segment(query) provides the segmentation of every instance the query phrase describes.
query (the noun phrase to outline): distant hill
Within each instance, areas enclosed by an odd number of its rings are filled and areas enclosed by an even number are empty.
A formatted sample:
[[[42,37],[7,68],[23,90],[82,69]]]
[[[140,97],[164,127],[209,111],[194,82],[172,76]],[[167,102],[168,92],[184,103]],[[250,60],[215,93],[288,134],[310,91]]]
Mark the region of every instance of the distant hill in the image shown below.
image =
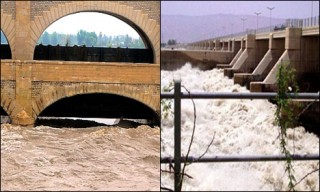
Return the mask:
[[[233,33],[241,32],[243,27],[243,22],[240,18],[244,18],[248,19],[244,23],[245,29],[256,29],[257,23],[257,15],[242,15],[220,14],[215,14],[217,15],[197,16],[171,15],[161,15],[161,42],[166,43],[170,39],[175,39],[181,43],[187,43],[205,39],[211,38],[215,36],[227,35],[232,33],[232,23],[234,23],[233,28]],[[265,27],[269,26],[269,17],[259,15],[259,27]],[[285,19],[278,19],[274,18],[272,21],[272,25],[278,24],[285,23]]]

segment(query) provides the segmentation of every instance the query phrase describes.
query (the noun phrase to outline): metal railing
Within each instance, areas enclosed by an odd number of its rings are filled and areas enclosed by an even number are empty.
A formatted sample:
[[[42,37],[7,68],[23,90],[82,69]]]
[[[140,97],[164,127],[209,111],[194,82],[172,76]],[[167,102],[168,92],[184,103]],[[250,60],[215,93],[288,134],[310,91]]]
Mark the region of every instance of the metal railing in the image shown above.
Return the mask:
[[[320,25],[320,17],[318,16],[313,16],[315,17],[311,17],[303,19],[286,19],[284,23],[282,23],[275,25],[263,27],[261,27],[257,29],[247,29],[244,31],[236,33],[219,36],[204,40],[194,42],[188,44],[190,45],[194,43],[197,43],[205,41],[211,41],[225,39],[231,39],[235,37],[246,36],[244,35],[251,34],[265,33],[283,30],[288,27],[293,27],[302,28],[311,27],[315,27]]]
[[[161,164],[170,163],[174,163],[174,190],[179,192],[181,183],[180,181],[181,175],[181,163],[185,162],[194,163],[201,163],[224,162],[241,162],[264,161],[281,161],[286,160],[286,157],[282,155],[273,155],[239,156],[228,156],[198,157],[191,157],[193,156],[183,157],[181,155],[181,99],[275,99],[278,94],[273,92],[255,93],[185,93],[181,92],[181,80],[174,80],[174,93],[162,92],[161,95],[161,99],[174,99],[174,157],[161,157],[160,162]],[[297,99],[302,99],[306,100],[319,101],[320,92],[316,93],[288,93],[287,96],[288,98]],[[319,154],[303,155],[295,154],[291,156],[293,160],[319,160]]]

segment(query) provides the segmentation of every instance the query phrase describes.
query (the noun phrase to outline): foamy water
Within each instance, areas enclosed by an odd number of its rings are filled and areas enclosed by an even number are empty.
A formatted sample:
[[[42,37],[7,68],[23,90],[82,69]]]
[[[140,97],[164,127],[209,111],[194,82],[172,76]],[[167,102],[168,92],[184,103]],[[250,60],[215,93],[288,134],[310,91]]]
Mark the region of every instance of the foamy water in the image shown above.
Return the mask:
[[[192,146],[190,155],[195,156],[202,155],[215,133],[215,138],[213,144],[206,155],[208,157],[218,155],[281,155],[278,138],[279,130],[274,124],[274,114],[277,107],[266,100],[256,100],[240,99],[242,100],[218,99],[210,100],[206,99],[202,100],[196,99],[197,119],[194,143]],[[220,190],[224,191],[229,190],[287,190],[288,179],[285,171],[284,162],[277,161],[275,162],[256,162],[234,163],[195,163],[187,167],[186,171],[193,179],[186,178],[183,184],[183,190]],[[185,85],[191,92],[250,92],[245,88],[233,83],[233,80],[223,76],[223,71],[218,69],[206,71],[202,71],[192,68],[190,64],[187,64],[177,71],[161,71],[161,84],[162,88],[172,82],[175,76],[181,76],[182,85]],[[287,130],[289,139],[288,144],[289,150],[293,151],[297,154],[319,154],[319,140],[317,136],[307,132],[302,126]],[[181,116],[182,134],[182,155],[186,154],[192,132],[193,122],[193,106],[191,100],[187,99],[183,99],[181,103],[182,109]],[[173,133],[173,114],[166,119],[162,119],[161,126],[161,156],[165,157],[169,156],[173,157],[174,148]],[[297,182],[307,173],[319,167],[319,161],[294,161],[294,174]],[[303,182],[296,186],[295,190],[308,190],[319,191],[319,172],[315,172],[307,177]],[[163,173],[161,176],[161,185],[173,189],[173,175]],[[161,169],[169,170],[167,165],[161,163]]]
[[[30,128],[15,126],[8,124],[1,124],[1,190],[17,191],[36,190],[59,190],[76,191],[81,190],[92,191],[96,190],[103,191],[111,191],[115,190],[126,191],[136,191],[159,190],[160,166],[159,158],[160,154],[160,128],[152,128],[146,125],[141,125],[135,128],[124,128],[113,126],[107,126],[87,128],[54,128],[46,126],[41,126]]]

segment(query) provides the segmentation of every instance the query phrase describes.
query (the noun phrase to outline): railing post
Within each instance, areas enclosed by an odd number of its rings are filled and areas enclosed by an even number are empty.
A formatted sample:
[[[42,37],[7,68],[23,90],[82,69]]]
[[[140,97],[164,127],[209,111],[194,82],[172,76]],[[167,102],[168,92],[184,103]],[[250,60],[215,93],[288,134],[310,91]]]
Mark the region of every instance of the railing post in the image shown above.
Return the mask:
[[[174,84],[174,173],[175,171],[174,178],[174,185],[175,191],[181,191],[181,183],[182,185],[181,176],[181,80],[176,78],[175,77]]]

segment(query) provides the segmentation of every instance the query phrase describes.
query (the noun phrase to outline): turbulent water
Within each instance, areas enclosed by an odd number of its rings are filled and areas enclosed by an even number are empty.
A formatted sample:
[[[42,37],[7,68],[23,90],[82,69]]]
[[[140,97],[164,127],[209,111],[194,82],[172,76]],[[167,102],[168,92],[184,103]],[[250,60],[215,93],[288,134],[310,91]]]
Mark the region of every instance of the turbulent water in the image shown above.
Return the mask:
[[[278,137],[279,131],[278,127],[274,125],[274,114],[277,107],[266,100],[249,100],[247,99],[235,100],[226,99],[202,100],[196,99],[196,104],[197,116],[195,136],[190,155],[194,156],[198,156],[205,151],[213,136],[215,135],[213,143],[205,156],[210,157],[218,155],[281,155]],[[219,190],[225,191],[228,190],[250,190],[254,191],[261,190],[287,190],[288,178],[285,169],[284,162],[275,162],[215,163],[195,163],[187,167],[186,172],[191,178],[186,177],[182,189],[195,191],[202,190],[214,191]],[[188,64],[176,71],[161,71],[161,84],[162,88],[167,87],[173,80],[175,76],[180,76],[183,85],[193,92],[248,92],[250,91],[232,82],[234,81],[223,76],[223,71],[218,69],[206,71],[201,71],[197,69],[191,68],[190,64]],[[288,146],[290,151],[296,154],[319,154],[319,140],[317,136],[311,133],[306,132],[305,127],[297,127],[293,129],[288,129]],[[181,119],[182,117],[182,155],[185,155],[189,144],[193,125],[193,106],[191,100],[187,99],[183,99],[181,104],[182,108]],[[161,157],[173,156],[173,150],[174,146],[173,137],[173,115],[171,114],[161,121]],[[319,168],[319,161],[294,161],[294,174],[297,182],[305,175],[315,169]],[[311,174],[294,188],[297,190],[308,190],[319,191],[319,171]],[[161,173],[161,186],[173,189],[173,174]],[[161,164],[161,169],[169,171],[168,165]]]
[[[160,186],[159,180],[160,176],[160,127],[152,128],[146,125],[141,125],[135,128],[125,128],[112,126],[85,128],[54,128],[46,126],[39,126],[31,128],[27,128],[8,124],[1,124],[1,190],[16,190],[20,191],[31,190],[98,190],[107,191],[116,190],[127,191],[136,190],[140,191],[145,190],[159,190]]]

